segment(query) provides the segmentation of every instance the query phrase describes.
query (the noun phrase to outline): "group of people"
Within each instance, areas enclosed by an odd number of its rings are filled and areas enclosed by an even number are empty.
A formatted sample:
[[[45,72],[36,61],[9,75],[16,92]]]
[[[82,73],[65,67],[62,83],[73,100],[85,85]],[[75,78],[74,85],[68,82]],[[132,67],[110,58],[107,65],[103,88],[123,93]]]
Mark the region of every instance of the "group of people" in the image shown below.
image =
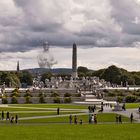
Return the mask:
[[[116,115],[116,123],[122,123],[122,116],[117,114]]]
[[[80,118],[78,123],[78,118],[75,114],[74,117],[71,115],[69,117],[69,122],[71,125],[74,121],[74,124],[79,124],[77,123],[82,124],[83,124],[82,118],[81,120]],[[94,124],[92,123],[97,124],[97,115],[95,114],[93,114],[89,116],[89,124]]]
[[[92,105],[94,106],[88,106],[89,113],[93,113],[92,112],[94,113],[96,110],[96,105]],[[101,103],[101,107],[99,111],[99,112],[103,112],[104,108],[104,105],[102,101]]]
[[[122,116],[118,114],[116,114],[116,123],[122,123]],[[132,124],[133,120],[133,113],[131,113],[130,116],[130,121]]]
[[[97,115],[95,114],[91,114],[93,115],[89,114],[89,124],[94,124],[92,123],[97,124]]]
[[[97,114],[91,114],[94,113],[96,109],[96,105],[92,105],[94,106],[88,106],[89,114],[89,124],[97,124]],[[10,116],[10,114],[7,110],[6,114],[6,118],[4,117],[5,115],[4,111],[2,111],[1,116],[1,120],[5,120],[3,119],[7,120],[5,121],[9,120],[11,124],[12,123],[18,123],[18,114],[15,114],[15,117],[12,113]],[[78,123],[78,119],[76,115],[75,114],[74,119],[72,115],[70,115],[69,118],[69,122],[71,125],[73,120],[74,122],[74,124],[79,124],[77,123],[82,124],[83,124],[82,118],[81,120],[80,118]],[[116,123],[120,123],[121,125],[122,121],[122,116],[118,114],[116,114]],[[130,117],[130,121],[132,124],[133,120],[133,113],[131,113]],[[60,108],[58,106],[57,110],[57,114],[58,116],[60,112]],[[101,111],[103,111],[103,104],[101,104]],[[125,105],[124,103],[123,108],[125,111]],[[140,106],[138,109],[139,113],[140,111]]]
[[[74,124],[78,124],[78,119],[76,115],[74,117]],[[69,117],[70,124],[72,124],[73,116],[71,114]],[[83,123],[82,119],[80,119],[79,124],[82,124]]]
[[[88,106],[89,113],[95,112],[96,110],[96,105],[92,105],[94,106]]]
[[[125,102],[122,106],[122,110],[126,111]]]
[[[14,123],[15,120],[15,123],[18,123],[18,116],[19,115],[15,114],[15,118],[13,114],[9,115],[11,114],[8,112],[6,114],[6,121],[9,120],[11,122],[9,123]],[[5,119],[4,114],[5,116],[4,111],[2,111],[1,116],[1,120],[4,120]]]

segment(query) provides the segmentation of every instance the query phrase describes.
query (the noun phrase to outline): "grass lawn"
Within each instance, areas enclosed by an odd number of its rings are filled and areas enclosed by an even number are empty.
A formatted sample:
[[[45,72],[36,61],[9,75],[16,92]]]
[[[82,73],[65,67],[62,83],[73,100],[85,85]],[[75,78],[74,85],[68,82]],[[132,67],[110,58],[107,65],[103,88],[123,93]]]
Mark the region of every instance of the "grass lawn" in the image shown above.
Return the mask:
[[[138,108],[140,104],[140,103],[126,103],[126,109],[137,108],[138,110]]]
[[[57,108],[60,107],[58,108],[72,109],[88,109],[88,106],[86,105],[80,105],[66,104],[9,104],[9,106],[14,106],[23,107],[27,107],[42,108]]]
[[[80,111],[82,110],[80,109],[86,109],[89,107],[85,106],[76,105],[66,104],[8,104],[8,107],[0,107],[0,111],[7,111],[11,112],[20,111],[50,111],[54,110],[55,111],[59,106],[60,110],[68,109],[71,109],[71,111],[77,109]]]
[[[91,140],[89,139],[98,140],[139,140],[140,138],[139,129],[140,131],[140,125],[138,124],[118,124],[120,125],[115,124],[111,124],[105,125],[106,124],[94,125],[89,125],[87,124],[81,125],[57,124],[50,124],[48,125],[37,125],[39,126],[33,125],[4,125],[0,126],[0,138],[3,140],[49,140]]]
[[[19,118],[22,117],[29,117],[40,116],[44,116],[57,115],[56,111],[54,112],[39,112],[39,111],[36,113],[19,113],[13,112],[15,113],[11,112],[11,114],[15,116],[15,114],[18,114]],[[71,114],[69,113],[73,114],[82,113],[80,112],[63,112],[61,111],[60,115],[65,114]],[[6,117],[6,114],[5,115]]]
[[[18,121],[21,123],[69,123],[69,116],[65,117],[58,117],[60,116],[53,118],[43,118],[39,119],[23,120]],[[116,114],[112,113],[100,113],[98,114],[97,115],[97,121],[101,123],[102,122],[114,122],[114,124],[116,120],[115,119]],[[88,123],[88,121],[89,115],[77,115],[78,121],[79,123],[81,118],[84,123]],[[129,118],[122,116],[122,121],[124,122],[128,122],[130,121]]]
[[[25,117],[29,117],[46,116],[54,116],[50,118],[39,118],[27,120],[19,120],[20,123],[33,123],[37,124],[42,123],[69,123],[69,115],[65,117],[64,116],[60,116],[61,115],[65,114],[72,114],[74,117],[74,114],[85,112],[83,113],[87,113],[85,111],[89,111],[87,110],[87,106],[81,105],[83,106],[78,105],[66,104],[19,104],[11,105],[11,104],[7,106],[9,107],[1,107],[0,110],[1,112],[2,110],[6,113],[8,110],[9,111],[11,116],[11,113],[14,117],[16,113],[17,115],[18,113],[19,118]],[[98,113],[97,116],[97,121],[100,122],[113,122],[113,124],[116,120],[115,118],[116,114],[114,113]],[[88,113],[87,115],[83,114],[85,115],[77,115],[78,119],[78,123],[79,122],[81,118],[82,119],[84,123],[88,123],[89,117]],[[125,122],[129,122],[129,118],[122,116],[122,121]],[[56,116],[55,116],[57,112],[56,110],[58,106],[60,109],[60,115]],[[7,115],[5,113],[5,118],[6,116]],[[68,109],[68,110],[64,110],[64,109]],[[70,108],[72,110],[69,110]],[[0,122],[4,122],[2,121],[0,121]],[[22,108],[17,108],[20,107]],[[0,117],[1,119],[1,114]],[[50,111],[49,109],[50,107]]]
[[[54,112],[55,111],[51,112],[39,112],[39,111],[36,113],[12,113],[12,115],[18,114],[19,117],[29,117],[40,116],[44,116],[57,115],[56,111]],[[70,112],[65,112],[61,111],[60,114],[60,115],[65,114],[73,114],[82,113],[80,112],[74,112],[68,111]],[[6,114],[5,115],[6,117]]]
[[[26,108],[18,108],[6,107],[0,107],[0,111],[26,111],[24,110],[29,111],[36,111],[45,110],[43,111],[47,110],[46,111],[51,109],[44,109],[46,108],[42,109],[38,109],[34,108],[36,109],[32,108],[34,109],[28,108],[24,109]],[[18,105],[16,106],[18,107]]]
[[[32,109],[29,110],[33,110],[33,108],[44,108],[44,109],[47,108],[45,109],[50,108],[56,108],[60,107],[58,108],[72,109],[88,109],[88,105],[80,105],[66,104],[9,104],[9,108],[11,106],[12,107],[16,106],[21,107],[32,107]],[[140,103],[126,103],[126,109],[137,108],[139,107]]]

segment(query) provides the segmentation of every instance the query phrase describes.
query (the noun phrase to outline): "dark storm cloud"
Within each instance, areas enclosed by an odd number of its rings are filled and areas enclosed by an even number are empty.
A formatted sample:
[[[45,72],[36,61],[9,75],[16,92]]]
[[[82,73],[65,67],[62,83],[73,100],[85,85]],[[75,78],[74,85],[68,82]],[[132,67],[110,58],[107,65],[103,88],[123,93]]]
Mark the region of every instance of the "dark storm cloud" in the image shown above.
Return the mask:
[[[83,46],[92,47],[135,47],[135,43],[140,42],[140,5],[137,0],[85,0],[66,0],[35,0],[1,0],[0,3],[0,51],[8,52],[25,51],[31,50],[41,46],[44,41],[48,41],[52,46],[69,47],[75,42],[79,45]]]
[[[133,45],[133,43],[138,42],[140,42],[140,14],[139,16],[140,10],[140,4],[138,0],[119,0],[115,1],[111,0],[112,10],[112,18],[114,18],[118,25],[119,24],[122,28],[122,36],[121,34],[122,40],[122,45],[127,45],[128,47]]]

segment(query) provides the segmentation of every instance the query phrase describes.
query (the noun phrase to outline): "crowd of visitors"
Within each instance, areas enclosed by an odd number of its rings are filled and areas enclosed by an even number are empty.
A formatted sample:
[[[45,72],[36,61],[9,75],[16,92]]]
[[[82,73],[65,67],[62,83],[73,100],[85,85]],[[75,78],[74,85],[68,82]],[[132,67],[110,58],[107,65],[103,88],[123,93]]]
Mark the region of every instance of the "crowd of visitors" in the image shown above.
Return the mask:
[[[1,114],[1,118],[2,122],[4,120],[9,121],[11,124],[16,123],[17,125],[18,121],[18,114],[9,114],[11,113],[7,111],[7,112],[2,111]],[[89,124],[97,124],[97,114],[95,113],[96,109],[96,105],[92,105],[94,106],[88,106],[88,110],[89,114],[88,113],[89,117],[89,121],[88,119]],[[72,116],[71,114],[69,117],[69,123],[72,124],[72,123],[76,124],[80,123],[78,124],[83,124],[83,120],[76,115]],[[118,114],[116,114],[116,123],[118,124],[122,124],[122,115]],[[131,113],[130,116],[130,122],[133,123],[134,119],[133,113]],[[104,107],[103,103],[101,103],[101,107],[99,111],[97,112],[103,112],[104,108],[102,107]],[[57,115],[61,114],[60,113],[60,109],[58,106],[57,111]],[[125,111],[126,110],[125,105],[124,103],[122,107],[122,109]],[[139,115],[140,113],[140,106],[138,109]],[[6,114],[6,118],[5,116]]]
[[[16,123],[18,123],[18,114],[12,115],[14,114],[10,114],[7,110],[6,114],[6,118],[5,119],[5,114],[3,110],[1,114],[1,119],[2,121],[5,120],[10,122],[11,124],[15,122]]]

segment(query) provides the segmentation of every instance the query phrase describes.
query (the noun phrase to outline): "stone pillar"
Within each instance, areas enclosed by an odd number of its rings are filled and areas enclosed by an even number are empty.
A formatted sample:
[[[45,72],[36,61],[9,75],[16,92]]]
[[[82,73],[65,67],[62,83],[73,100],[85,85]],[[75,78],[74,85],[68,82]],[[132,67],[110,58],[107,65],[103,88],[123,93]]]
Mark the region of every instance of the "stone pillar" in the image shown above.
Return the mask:
[[[72,61],[72,76],[75,80],[78,76],[77,73],[77,47],[75,43],[73,44],[73,48]]]
[[[19,65],[19,60],[17,63],[17,72],[21,71],[20,70]]]

